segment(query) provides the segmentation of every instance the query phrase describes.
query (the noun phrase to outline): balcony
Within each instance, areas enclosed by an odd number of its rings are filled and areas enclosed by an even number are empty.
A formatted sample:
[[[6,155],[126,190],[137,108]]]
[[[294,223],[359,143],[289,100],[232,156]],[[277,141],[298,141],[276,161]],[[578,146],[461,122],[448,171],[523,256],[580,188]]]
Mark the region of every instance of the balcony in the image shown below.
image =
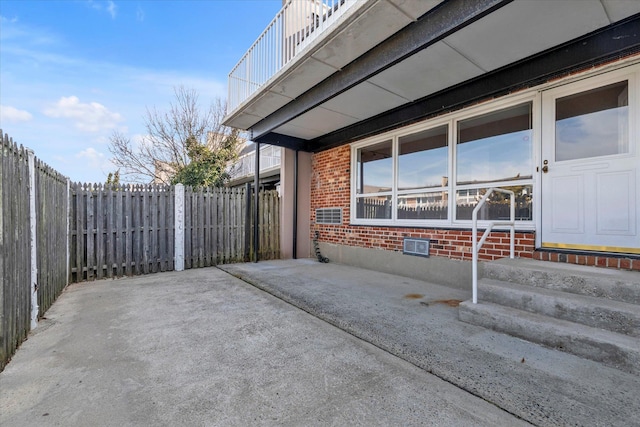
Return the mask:
[[[430,10],[440,4],[443,0],[408,1],[404,0],[288,0],[282,9],[229,75],[229,90],[227,115],[224,119],[225,125],[244,130],[252,129],[253,138],[257,139],[272,129],[270,122],[274,120],[283,125],[288,119],[281,120],[290,105],[304,99],[306,94],[331,76],[340,72],[403,28],[413,23]],[[332,108],[328,112],[321,108],[322,117],[314,116],[310,128],[304,114],[290,126],[277,127],[276,132],[297,138],[310,139],[325,132],[327,126],[338,128],[359,118],[348,114],[344,117]],[[357,98],[362,105],[377,106],[375,100]],[[384,96],[386,90],[377,90]]]
[[[240,155],[237,161],[227,169],[230,176],[230,181],[231,185],[236,185],[247,181],[254,178],[255,173],[255,149]],[[281,148],[276,146],[266,145],[262,145],[260,151],[260,177],[276,175],[279,171],[281,162]]]
[[[289,0],[245,54],[229,75],[229,92],[228,103],[229,111],[233,111],[254,94],[275,75],[304,51],[309,44],[330,29],[346,11],[358,2],[354,0]]]

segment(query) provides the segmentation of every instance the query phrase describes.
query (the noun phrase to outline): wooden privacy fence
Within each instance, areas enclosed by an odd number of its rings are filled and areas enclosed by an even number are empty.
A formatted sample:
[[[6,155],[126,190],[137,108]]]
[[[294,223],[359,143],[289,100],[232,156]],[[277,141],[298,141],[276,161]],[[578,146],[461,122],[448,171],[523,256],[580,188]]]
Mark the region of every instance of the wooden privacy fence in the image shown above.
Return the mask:
[[[246,237],[253,234],[252,214],[247,224],[247,206],[253,206],[251,194],[242,188],[184,188],[184,212],[176,213],[176,186],[151,185],[115,186],[76,183],[71,185],[70,236],[70,278],[72,282],[130,275],[136,275],[175,270],[175,215],[184,215],[184,267],[188,269],[248,260],[253,257],[253,241],[248,246]],[[279,199],[276,191],[263,191],[260,195],[260,259],[272,259],[279,257]]]
[[[68,283],[68,262],[67,258],[68,250],[68,205],[69,201],[68,184],[68,179],[39,160],[35,159],[35,200],[37,255],[37,293],[39,310],[38,314],[40,318],[49,309]]]
[[[255,205],[251,189],[206,188],[194,189],[177,186],[145,185],[106,186],[101,184],[71,184],[68,179],[36,158],[33,152],[15,143],[0,130],[0,248],[0,367],[2,371],[19,345],[60,294],[68,283],[80,281],[174,270],[176,261],[176,232],[185,237],[179,248],[186,269],[254,259],[253,238]],[[262,191],[259,198],[259,259],[272,259],[279,257],[280,207],[277,191]],[[180,188],[180,212],[176,210],[176,187]]]
[[[161,271],[173,270],[174,187],[156,185],[110,186],[76,183],[71,185],[70,228],[70,281],[74,282],[130,275],[146,274]]]
[[[26,337],[30,327],[31,276],[29,202],[28,184],[29,179],[27,150],[22,147],[18,147],[5,134],[2,138],[2,151],[0,169],[0,210],[2,214],[0,221],[0,244],[2,251],[0,258],[0,275],[2,279],[0,290],[0,371],[5,366],[17,347]]]

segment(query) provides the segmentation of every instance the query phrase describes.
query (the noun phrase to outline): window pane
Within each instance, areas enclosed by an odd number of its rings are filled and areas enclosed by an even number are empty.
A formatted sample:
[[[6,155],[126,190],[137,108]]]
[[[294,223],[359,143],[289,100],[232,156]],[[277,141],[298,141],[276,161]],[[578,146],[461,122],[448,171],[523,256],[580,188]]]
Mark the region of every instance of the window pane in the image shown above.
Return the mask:
[[[556,99],[556,161],[560,161],[626,153],[629,149],[628,134],[628,82],[624,81],[566,97]]]
[[[423,193],[398,196],[397,219],[441,219],[446,220],[448,216],[448,192],[431,192],[429,193]]]
[[[428,130],[399,138],[398,179],[399,190],[435,187],[442,187],[447,185],[448,156],[447,151],[447,125],[438,128]]]
[[[509,195],[502,193],[494,192],[485,203],[478,213],[478,220],[510,220],[510,204]],[[488,189],[482,189],[477,189],[459,190],[456,194],[456,218],[459,220],[472,220],[472,213],[478,202]],[[504,189],[513,191],[515,194],[515,220],[532,220],[532,185],[516,186],[503,187]]]
[[[531,102],[516,107],[503,110],[459,122],[458,127],[458,139],[456,148],[457,164],[457,184],[463,184],[532,178],[532,143]]]
[[[360,219],[391,219],[392,201],[391,196],[380,196],[376,197],[358,197],[356,200],[356,217]]]
[[[376,193],[378,192],[391,191],[392,183],[392,169],[393,165],[392,160],[392,143],[390,140],[375,145],[362,148],[357,151],[358,160],[357,163],[357,194]]]

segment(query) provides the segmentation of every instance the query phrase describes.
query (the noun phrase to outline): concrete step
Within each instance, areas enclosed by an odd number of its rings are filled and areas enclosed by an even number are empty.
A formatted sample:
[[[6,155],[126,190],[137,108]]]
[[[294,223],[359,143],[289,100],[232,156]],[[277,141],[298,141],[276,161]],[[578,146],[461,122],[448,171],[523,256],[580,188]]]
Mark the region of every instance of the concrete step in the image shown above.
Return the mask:
[[[519,284],[608,299],[640,305],[640,273],[620,270],[560,263],[547,262],[525,259],[504,259],[482,264],[484,278],[510,282]]]
[[[460,320],[514,336],[552,348],[571,353],[584,358],[590,359],[635,375],[640,375],[640,342],[638,338],[596,328],[559,319],[552,319],[547,316],[486,302],[480,302],[474,305],[470,300],[460,304],[459,309]]]
[[[481,279],[478,286],[479,302],[489,302],[529,312],[578,323],[592,327],[599,328],[634,337],[640,337],[640,305],[631,304],[614,300],[564,292],[550,289],[535,287],[489,279]]]

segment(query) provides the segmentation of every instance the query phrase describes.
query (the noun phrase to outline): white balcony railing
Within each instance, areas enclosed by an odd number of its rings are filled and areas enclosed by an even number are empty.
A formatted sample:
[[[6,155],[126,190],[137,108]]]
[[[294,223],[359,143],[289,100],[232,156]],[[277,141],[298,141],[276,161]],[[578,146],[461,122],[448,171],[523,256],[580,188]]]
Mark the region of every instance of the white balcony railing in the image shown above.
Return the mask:
[[[253,94],[297,55],[313,40],[329,28],[348,9],[359,0],[289,0],[229,74],[228,85],[228,112],[232,111]]]
[[[239,179],[249,176],[253,176],[255,173],[255,151],[239,156],[239,158],[235,163],[229,167],[228,171],[231,180]],[[281,147],[266,145],[260,148],[260,172],[280,166],[281,162]]]

